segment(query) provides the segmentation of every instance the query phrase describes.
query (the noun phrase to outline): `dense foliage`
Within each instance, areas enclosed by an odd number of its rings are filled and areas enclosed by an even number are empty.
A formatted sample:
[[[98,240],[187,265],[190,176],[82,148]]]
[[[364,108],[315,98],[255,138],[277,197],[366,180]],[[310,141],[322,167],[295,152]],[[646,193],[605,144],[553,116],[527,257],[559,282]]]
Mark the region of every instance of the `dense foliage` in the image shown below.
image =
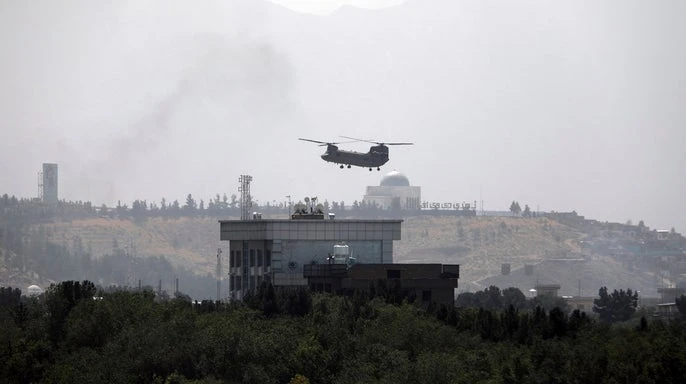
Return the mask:
[[[113,382],[153,382],[356,383],[367,382],[390,383],[625,383],[678,383],[686,381],[686,332],[680,322],[642,321],[640,325],[598,323],[579,311],[568,314],[559,309],[518,310],[513,304],[502,310],[432,306],[425,310],[407,303],[393,304],[359,293],[349,297],[310,294],[307,290],[278,290],[266,285],[243,303],[192,302],[182,297],[161,301],[150,291],[97,292],[92,283],[70,281],[51,286],[42,298],[20,297],[17,289],[6,288],[0,291],[0,377],[9,382]]]

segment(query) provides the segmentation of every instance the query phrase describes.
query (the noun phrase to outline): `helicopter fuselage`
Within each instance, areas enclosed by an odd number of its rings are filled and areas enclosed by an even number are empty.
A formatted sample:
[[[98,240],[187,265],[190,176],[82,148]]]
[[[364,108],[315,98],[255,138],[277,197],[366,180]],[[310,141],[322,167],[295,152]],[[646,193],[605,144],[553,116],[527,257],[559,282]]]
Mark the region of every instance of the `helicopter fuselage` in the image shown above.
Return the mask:
[[[320,157],[325,161],[343,165],[356,166],[367,168],[380,167],[389,161],[388,151],[388,147],[382,145],[372,146],[369,151],[365,153],[352,151],[340,150],[334,145],[327,145],[327,151]]]

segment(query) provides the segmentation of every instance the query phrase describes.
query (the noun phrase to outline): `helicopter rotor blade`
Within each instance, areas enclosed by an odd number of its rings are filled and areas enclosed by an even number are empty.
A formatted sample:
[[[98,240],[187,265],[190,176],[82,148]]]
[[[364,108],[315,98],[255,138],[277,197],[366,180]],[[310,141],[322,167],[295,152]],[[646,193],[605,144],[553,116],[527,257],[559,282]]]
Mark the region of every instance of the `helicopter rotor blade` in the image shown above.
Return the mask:
[[[383,144],[371,140],[361,139],[345,136],[340,136],[340,137],[352,140],[355,142],[365,142],[375,144]]]
[[[374,141],[372,140],[358,139],[346,136],[341,136],[341,137],[357,141],[365,142],[380,145],[413,145],[413,143],[402,142],[398,142],[388,143]]]
[[[322,141],[313,140],[311,139],[299,138],[299,140],[311,142],[321,144],[329,144],[331,143],[327,143]]]
[[[354,141],[336,142],[326,142],[315,140],[303,138],[299,138],[299,140],[311,142],[319,144],[321,146],[329,145],[333,145],[344,144],[353,142]]]

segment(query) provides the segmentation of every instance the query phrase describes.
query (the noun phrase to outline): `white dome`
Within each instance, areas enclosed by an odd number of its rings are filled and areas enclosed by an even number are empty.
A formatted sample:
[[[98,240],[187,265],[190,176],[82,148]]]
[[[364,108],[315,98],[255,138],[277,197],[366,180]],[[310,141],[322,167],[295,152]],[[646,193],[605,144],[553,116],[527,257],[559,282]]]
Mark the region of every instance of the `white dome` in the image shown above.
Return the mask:
[[[405,175],[398,171],[394,170],[385,175],[382,179],[380,183],[381,186],[410,186],[409,179]]]
[[[34,295],[38,295],[44,292],[43,291],[38,285],[32,285],[28,287],[27,292],[28,290],[28,295],[32,296]]]

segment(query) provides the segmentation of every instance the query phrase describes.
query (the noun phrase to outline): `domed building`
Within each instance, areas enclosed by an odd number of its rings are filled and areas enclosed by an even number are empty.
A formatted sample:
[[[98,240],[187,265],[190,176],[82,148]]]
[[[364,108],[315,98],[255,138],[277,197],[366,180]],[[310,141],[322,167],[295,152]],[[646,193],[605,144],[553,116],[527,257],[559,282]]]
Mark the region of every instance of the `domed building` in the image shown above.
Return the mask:
[[[406,175],[398,171],[394,170],[385,175],[382,179],[379,186],[368,186],[363,201],[368,204],[375,205],[383,209],[389,209],[393,208],[405,210],[418,210],[421,206],[421,187],[417,186],[411,186],[409,180]]]
[[[43,291],[41,287],[37,285],[30,285],[27,290],[28,296],[37,296],[43,293]]]

